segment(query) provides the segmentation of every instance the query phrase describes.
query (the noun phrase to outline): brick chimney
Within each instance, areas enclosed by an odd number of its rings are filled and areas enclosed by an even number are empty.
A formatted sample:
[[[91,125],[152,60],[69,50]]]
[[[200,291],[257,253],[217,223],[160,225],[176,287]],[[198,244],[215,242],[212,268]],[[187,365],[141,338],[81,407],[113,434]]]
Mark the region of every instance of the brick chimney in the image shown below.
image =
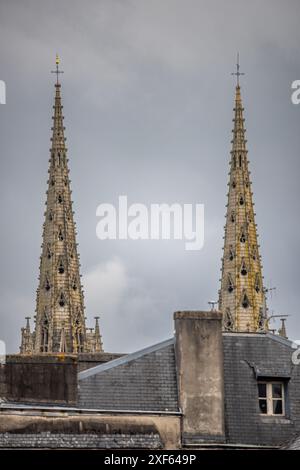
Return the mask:
[[[179,395],[179,403],[183,413],[182,435],[183,443],[187,444],[205,441],[220,442],[224,441],[224,391],[223,368],[222,321],[222,313],[214,311],[182,311],[174,313],[176,345],[176,355]]]

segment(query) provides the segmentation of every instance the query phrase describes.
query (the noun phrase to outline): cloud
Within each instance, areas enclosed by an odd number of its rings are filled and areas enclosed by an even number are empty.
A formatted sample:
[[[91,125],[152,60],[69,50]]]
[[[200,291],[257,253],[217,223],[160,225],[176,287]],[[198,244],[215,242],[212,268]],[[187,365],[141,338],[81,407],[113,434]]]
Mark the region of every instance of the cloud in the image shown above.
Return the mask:
[[[83,276],[83,282],[85,293],[87,311],[97,315],[103,312],[107,314],[114,315],[120,307],[121,300],[128,285],[128,281],[125,267],[121,260],[116,257],[112,258],[112,259],[100,264],[93,268]]]

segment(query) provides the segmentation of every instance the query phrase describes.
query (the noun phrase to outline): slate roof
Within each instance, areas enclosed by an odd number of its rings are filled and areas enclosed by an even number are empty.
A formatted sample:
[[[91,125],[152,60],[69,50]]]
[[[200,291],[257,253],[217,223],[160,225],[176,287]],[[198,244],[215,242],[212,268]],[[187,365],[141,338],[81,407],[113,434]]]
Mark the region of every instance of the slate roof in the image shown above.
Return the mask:
[[[295,438],[288,444],[282,447],[284,448],[281,449],[286,450],[300,450],[300,434],[299,436]]]
[[[162,443],[158,433],[144,434],[76,434],[60,433],[43,432],[39,433],[0,433],[0,448],[13,448],[56,449],[76,448],[87,449],[158,449],[162,448]]]
[[[230,443],[279,446],[290,440],[293,435],[300,434],[300,367],[293,365],[291,358],[293,351],[291,342],[274,334],[236,333],[223,333],[224,364],[225,412],[226,440]],[[287,385],[286,416],[266,416],[260,414],[258,399],[257,379],[282,380]]]
[[[89,369],[78,374],[79,384],[79,400],[78,407],[83,408],[95,408],[105,410],[129,410],[174,412],[178,411],[177,381],[174,345],[173,338],[155,345]]]

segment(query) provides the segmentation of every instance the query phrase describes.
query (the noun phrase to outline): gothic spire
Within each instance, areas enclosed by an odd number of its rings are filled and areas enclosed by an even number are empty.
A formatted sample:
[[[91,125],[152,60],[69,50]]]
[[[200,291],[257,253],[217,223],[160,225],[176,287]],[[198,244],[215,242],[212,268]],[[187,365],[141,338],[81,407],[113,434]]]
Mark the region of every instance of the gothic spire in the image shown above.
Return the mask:
[[[259,253],[258,237],[256,228],[254,206],[252,198],[250,175],[248,167],[248,154],[246,143],[241,90],[239,82],[240,71],[238,62],[236,75],[237,81],[235,93],[234,123],[231,156],[229,185],[222,266],[221,288],[219,292],[219,308],[223,313],[223,328],[228,331],[264,331],[267,327],[266,320],[267,316],[265,294],[263,283],[261,260]]]
[[[79,270],[80,266],[77,249],[75,224],[73,216],[69,174],[66,141],[64,134],[64,126],[63,107],[61,101],[61,86],[58,75],[63,72],[59,69],[59,58],[56,56],[56,77],[53,122],[49,166],[49,174],[45,218],[43,230],[42,253],[40,259],[39,285],[37,290],[35,328],[33,335],[33,353],[61,353],[94,352],[93,344],[95,340],[86,331],[84,311],[84,299]],[[24,331],[29,332],[27,327]]]

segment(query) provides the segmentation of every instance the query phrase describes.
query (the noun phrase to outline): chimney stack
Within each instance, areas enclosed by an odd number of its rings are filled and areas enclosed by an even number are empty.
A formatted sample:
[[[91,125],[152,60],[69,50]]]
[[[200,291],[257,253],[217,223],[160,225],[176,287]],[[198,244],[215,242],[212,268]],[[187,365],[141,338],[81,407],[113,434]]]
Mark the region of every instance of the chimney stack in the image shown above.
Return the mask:
[[[223,367],[222,320],[222,313],[215,311],[181,311],[174,313],[176,345],[176,358],[178,375],[179,403],[183,413],[182,437],[184,444],[203,442],[203,441],[224,442],[224,390]]]

